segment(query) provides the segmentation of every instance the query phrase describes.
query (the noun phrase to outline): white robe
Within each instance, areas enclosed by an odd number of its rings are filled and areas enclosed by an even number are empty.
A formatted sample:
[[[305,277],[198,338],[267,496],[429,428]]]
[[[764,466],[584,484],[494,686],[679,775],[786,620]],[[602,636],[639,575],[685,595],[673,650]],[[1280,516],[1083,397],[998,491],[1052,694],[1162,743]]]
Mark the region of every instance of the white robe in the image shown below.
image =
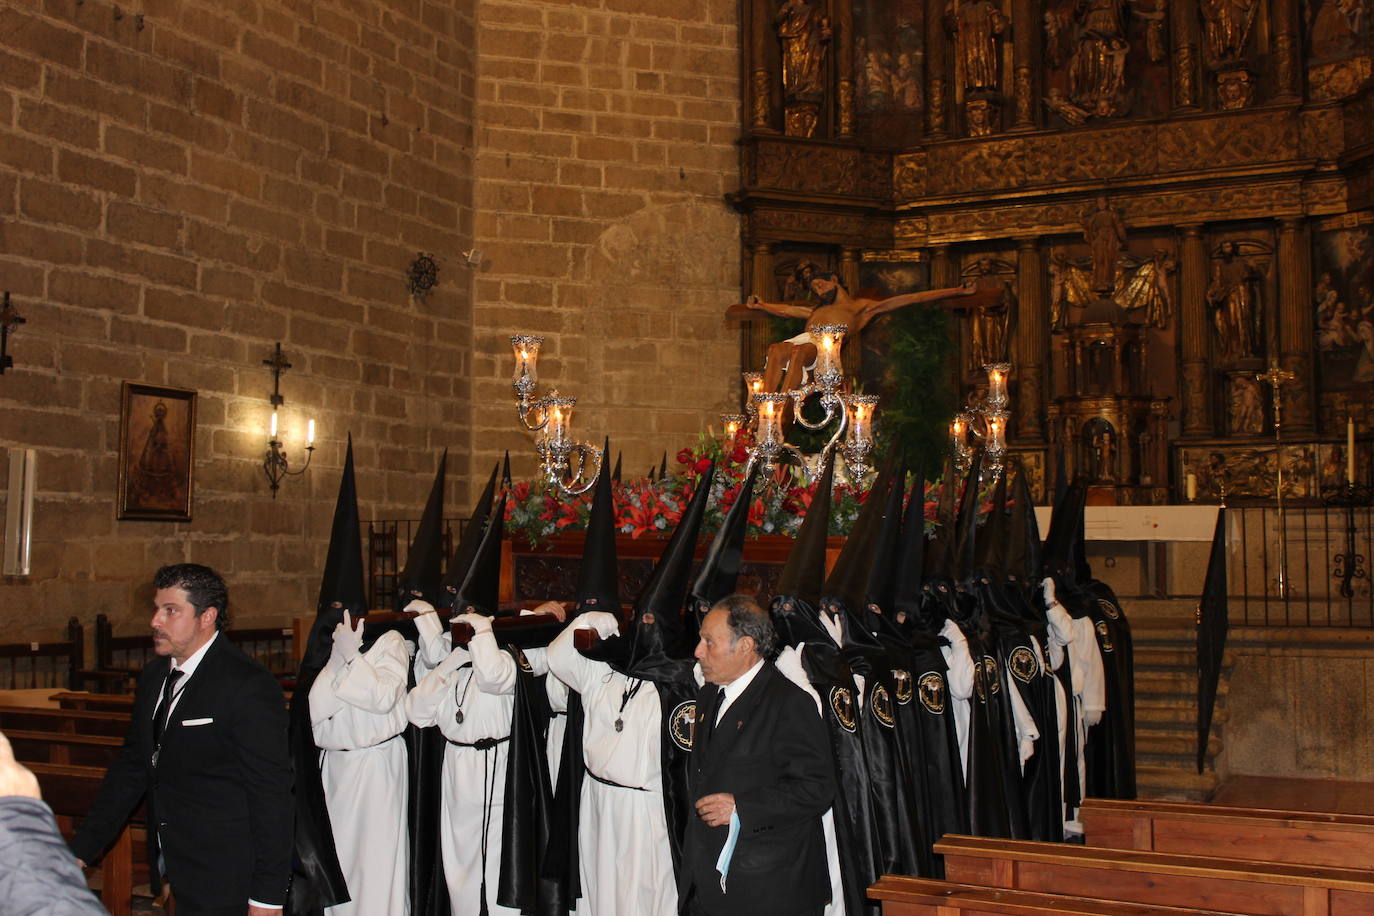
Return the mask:
[[[1099,722],[1105,710],[1105,673],[1093,621],[1087,617],[1075,619],[1057,602],[1047,607],[1048,639],[1051,665],[1055,671],[1065,662],[1069,663],[1073,693],[1073,711],[1069,716],[1069,726],[1075,729],[1077,738],[1079,785],[1086,788],[1086,751],[1087,729]],[[1067,812],[1065,826],[1071,833],[1082,834],[1076,810]],[[1061,739],[1061,760],[1065,767],[1073,764],[1063,759],[1063,743]]]
[[[551,673],[545,679],[546,694],[549,700],[551,714],[546,742],[548,768],[551,785],[556,789],[558,781],[564,738],[567,726],[567,710],[569,694],[568,686]]]
[[[579,809],[579,874],[582,892],[576,911],[583,916],[676,916],[678,900],[663,799],[661,738],[662,720],[660,698],[653,682],[633,680],[613,671],[608,664],[584,658],[573,645],[572,636],[579,623],[575,620],[548,647],[549,671],[581,695],[584,712],[583,751],[588,777],[584,780]],[[615,730],[616,719],[622,720],[623,730]],[[597,779],[618,783],[608,786]]]
[[[484,750],[468,746],[484,739],[507,739],[510,734],[517,674],[515,659],[499,647],[490,631],[476,633],[467,647],[455,648],[412,689],[406,704],[409,720],[418,727],[437,725],[449,742],[445,749],[441,799],[441,852],[453,916],[474,916],[480,912],[482,880],[485,873],[487,910],[491,916],[519,916],[519,911],[496,904],[499,882],[508,740]],[[532,649],[524,652],[536,676],[545,672],[544,651]],[[451,642],[447,633],[429,639],[430,658],[438,645]],[[486,847],[485,872],[483,866],[483,836]]]
[[[321,775],[339,863],[352,900],[326,910],[332,916],[405,916],[410,912],[407,888],[408,854],[407,824],[408,754],[401,734],[406,725],[405,699],[410,652],[402,635],[391,631],[381,636],[369,649],[342,667],[332,658],[311,686],[310,704],[314,742],[322,749]]]
[[[968,775],[968,740],[974,679],[974,663],[967,645],[967,639],[960,628],[951,620],[946,619],[940,633],[950,645],[941,645],[941,651],[947,665],[946,679],[951,710],[954,718],[963,774],[966,780]]]

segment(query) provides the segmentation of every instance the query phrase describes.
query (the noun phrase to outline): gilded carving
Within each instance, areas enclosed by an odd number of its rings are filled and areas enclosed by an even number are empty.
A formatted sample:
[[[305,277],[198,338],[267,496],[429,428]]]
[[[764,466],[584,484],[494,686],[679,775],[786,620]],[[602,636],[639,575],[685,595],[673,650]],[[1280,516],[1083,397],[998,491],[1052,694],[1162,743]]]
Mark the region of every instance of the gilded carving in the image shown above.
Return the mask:
[[[1175,106],[1179,108],[1192,108],[1197,106],[1195,50],[1191,43],[1181,43],[1175,51],[1174,74]]]
[[[946,131],[945,110],[945,84],[943,79],[934,78],[929,81],[928,94],[929,100],[928,121],[928,127],[930,134],[937,136],[943,135]]]
[[[1015,72],[1014,81],[1015,126],[1020,127],[1029,127],[1034,125],[1033,79],[1031,67],[1018,67]]]
[[[1182,366],[1182,383],[1180,387],[1185,431],[1196,434],[1210,432],[1210,423],[1208,407],[1209,377],[1209,369],[1205,361],[1185,361]]]
[[[1199,6],[1205,23],[1204,38],[1209,63],[1213,65],[1230,64],[1243,59],[1245,51],[1259,5],[1257,0],[1200,0]]]
[[[768,129],[771,115],[770,108],[770,76],[767,70],[757,69],[752,74],[751,96],[752,124],[755,129]]]
[[[1235,110],[1248,107],[1253,103],[1255,86],[1252,74],[1246,69],[1238,68],[1219,71],[1217,75],[1217,94],[1220,107],[1224,110]]]
[[[774,237],[788,233],[830,239],[865,240],[882,236],[878,226],[858,215],[765,209],[759,209],[749,215],[750,235],[756,237],[760,235]]]
[[[1309,92],[1313,101],[1329,101],[1341,99],[1353,95],[1361,90],[1371,80],[1371,62],[1369,57],[1360,56],[1329,63],[1313,65],[1307,70]]]
[[[918,153],[900,154],[894,157],[893,181],[895,195],[898,200],[908,200],[924,195],[925,191],[926,153]]]
[[[1272,498],[1276,490],[1277,478],[1276,450],[1273,446],[1236,448],[1220,443],[1213,445],[1181,448],[1180,461],[1184,473],[1196,474],[1199,493],[1211,499],[1224,495],[1230,497]],[[1313,480],[1317,460],[1313,443],[1289,443],[1283,447],[1284,497],[1301,499],[1315,496]]]
[[[854,133],[854,85],[851,80],[845,79],[839,82],[838,89],[839,113],[839,133],[842,138],[852,137]]]
[[[1260,286],[1263,276],[1259,268],[1243,254],[1240,243],[1227,241],[1221,244],[1213,257],[1211,277],[1205,296],[1210,312],[1219,349],[1224,359],[1229,362],[1261,355],[1260,302]],[[1257,249],[1256,243],[1248,243],[1247,250]]]
[[[999,108],[990,98],[983,97],[970,99],[965,102],[965,120],[968,135],[972,137],[984,137],[993,134],[999,125]]]
[[[815,7],[807,0],[784,0],[774,17],[774,26],[782,47],[782,81],[784,101],[784,131],[789,136],[810,137],[814,135],[825,94],[825,61],[833,33],[822,8]]]
[[[1150,327],[1164,328],[1169,325],[1174,309],[1171,277],[1177,269],[1177,260],[1169,250],[1160,248],[1150,258],[1142,258],[1128,253],[1112,259],[1111,285],[1105,292],[1135,321]],[[1073,260],[1061,251],[1053,251],[1050,256],[1049,266],[1050,284],[1050,322],[1053,329],[1062,329],[1067,325],[1075,310],[1087,308],[1098,296],[1091,287],[1092,269],[1085,260]]]
[[[1000,85],[1000,37],[1009,24],[998,5],[988,0],[950,0],[946,8],[947,27],[954,33],[955,72],[962,88],[970,92],[983,91],[996,92]]]
[[[887,170],[885,157],[866,154],[859,150],[776,140],[761,140],[754,146],[753,167],[753,181],[759,187],[811,192],[823,186],[828,192],[871,197],[884,196]]]

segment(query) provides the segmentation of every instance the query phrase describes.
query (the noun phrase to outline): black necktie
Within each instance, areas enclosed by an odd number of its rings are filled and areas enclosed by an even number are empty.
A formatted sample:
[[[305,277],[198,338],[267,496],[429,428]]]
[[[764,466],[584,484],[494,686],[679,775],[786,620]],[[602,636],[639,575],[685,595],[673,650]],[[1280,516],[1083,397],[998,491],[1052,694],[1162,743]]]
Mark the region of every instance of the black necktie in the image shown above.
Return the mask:
[[[155,746],[159,745],[169,717],[171,704],[175,696],[174,687],[178,680],[184,675],[183,671],[174,667],[169,673],[164,683],[160,701],[154,715],[153,742]]]
[[[712,722],[712,728],[714,729],[716,722],[720,719],[722,709],[726,701],[726,692],[724,687],[718,687],[717,701],[715,711],[715,715]]]

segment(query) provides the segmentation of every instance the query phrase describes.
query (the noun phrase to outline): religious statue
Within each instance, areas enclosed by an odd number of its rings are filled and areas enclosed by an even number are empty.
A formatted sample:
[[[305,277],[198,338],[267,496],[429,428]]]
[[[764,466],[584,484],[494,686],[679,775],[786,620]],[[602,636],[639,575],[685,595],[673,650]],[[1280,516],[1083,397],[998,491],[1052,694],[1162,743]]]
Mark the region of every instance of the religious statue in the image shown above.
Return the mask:
[[[1213,266],[1212,278],[1205,295],[1206,301],[1212,312],[1213,322],[1223,357],[1230,361],[1259,355],[1259,317],[1257,284],[1261,274],[1240,252],[1236,241],[1227,241],[1222,244]]]
[[[1204,40],[1209,59],[1212,64],[1235,63],[1243,58],[1258,6],[1257,0],[1201,0],[1200,8],[1205,24]]]
[[[976,302],[969,309],[970,341],[970,363],[973,368],[1006,361],[1008,352],[1010,327],[1016,302],[1016,298],[1009,282],[999,275],[992,257],[982,256],[976,261],[971,281],[972,290],[979,294]]]
[[[1246,373],[1233,378],[1230,403],[1230,429],[1233,434],[1253,435],[1257,436],[1262,434],[1264,429],[1264,419],[1263,398],[1258,381]]]
[[[1126,229],[1118,214],[1111,207],[1105,195],[1098,195],[1096,202],[1096,208],[1083,216],[1081,223],[1085,238],[1090,248],[1092,264],[1091,290],[1103,297],[1109,296],[1115,287],[1118,258],[1126,240]]]
[[[998,6],[989,0],[950,0],[946,10],[946,16],[950,29],[955,33],[956,71],[964,89],[970,91],[997,91],[999,84],[999,65],[998,40],[1007,26],[1007,20]]]
[[[790,136],[810,137],[814,135],[825,94],[824,61],[832,33],[828,18],[807,0],[784,0],[774,18],[774,25],[782,45],[782,79],[785,108],[785,133]]]
[[[1090,439],[1094,460],[1094,479],[1103,482],[1111,482],[1116,479],[1115,468],[1115,453],[1116,447],[1115,434],[1110,424],[1104,421],[1095,421],[1097,425],[1090,433]]]
[[[907,306],[972,295],[978,291],[971,285],[903,294],[880,300],[851,297],[834,272],[824,270],[811,263],[802,263],[795,271],[796,276],[818,299],[820,304],[815,306],[765,302],[751,295],[744,308],[783,317],[805,319],[807,328],[794,337],[771,345],[767,352],[764,373],[764,390],[772,392],[793,390],[805,384],[805,372],[816,362],[817,350],[808,333],[811,328],[829,325],[846,325],[850,339],[854,339],[876,317]],[[734,306],[726,312],[728,317],[740,317],[742,310]]]
[[[1253,102],[1255,85],[1252,75],[1245,69],[1238,68],[1220,71],[1217,75],[1217,90],[1220,107],[1225,110],[1234,110],[1247,107]]]
[[[1146,22],[1146,47],[1148,58],[1152,63],[1158,63],[1164,60],[1166,55],[1165,44],[1165,37],[1167,26],[1167,16],[1168,0],[1156,0],[1152,9],[1146,10],[1135,8],[1135,14]]]
[[[1125,61],[1129,50],[1123,23],[1123,5],[1121,0],[1080,0],[1081,17],[1079,34],[1069,65],[1070,90],[1071,102],[1089,116],[1103,118],[1125,113]]]
[[[1118,257],[1114,269],[1114,283],[1109,297],[1135,321],[1153,327],[1166,328],[1171,320],[1174,310],[1170,276],[1177,271],[1177,261],[1173,253],[1165,249],[1156,249],[1148,260],[1126,253]],[[1073,260],[1061,251],[1051,251],[1048,269],[1050,280],[1050,317],[1052,330],[1061,330],[1068,324],[1072,309],[1086,309],[1097,297],[1091,289],[1093,267],[1089,259]]]
[[[996,106],[988,98],[971,98],[965,104],[967,131],[970,137],[979,137],[991,135],[994,131],[997,112]]]

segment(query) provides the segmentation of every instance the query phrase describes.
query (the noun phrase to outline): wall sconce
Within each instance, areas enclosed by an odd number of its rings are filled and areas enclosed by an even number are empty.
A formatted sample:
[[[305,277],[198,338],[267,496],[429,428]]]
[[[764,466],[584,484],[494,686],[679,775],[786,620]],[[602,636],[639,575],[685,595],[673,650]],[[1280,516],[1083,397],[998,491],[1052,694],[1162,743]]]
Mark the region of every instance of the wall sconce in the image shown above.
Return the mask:
[[[575,441],[571,436],[571,421],[577,398],[559,395],[556,389],[543,398],[531,399],[537,387],[537,360],[544,337],[536,335],[515,335],[510,338],[515,362],[512,384],[515,394],[518,418],[525,429],[536,433],[536,447],[546,479],[565,493],[576,495],[590,490],[600,472],[602,459],[601,452],[588,443]],[[571,460],[574,453],[578,458],[575,466]]]
[[[279,390],[280,375],[292,365],[286,361],[278,341],[272,358],[262,362],[272,369],[274,377],[274,390],[269,400],[274,409],[271,415],[268,448],[265,454],[263,467],[271,488],[273,500],[285,476],[298,476],[306,471],[313,456],[315,433],[315,419],[309,419],[307,425],[306,462],[297,470],[290,470],[288,458],[278,438],[279,421],[277,408],[285,404]]]
[[[7,354],[8,339],[18,325],[24,324],[27,320],[20,316],[11,303],[11,294],[6,290],[3,294],[3,305],[0,305],[0,375],[7,369],[13,366],[13,358]]]

